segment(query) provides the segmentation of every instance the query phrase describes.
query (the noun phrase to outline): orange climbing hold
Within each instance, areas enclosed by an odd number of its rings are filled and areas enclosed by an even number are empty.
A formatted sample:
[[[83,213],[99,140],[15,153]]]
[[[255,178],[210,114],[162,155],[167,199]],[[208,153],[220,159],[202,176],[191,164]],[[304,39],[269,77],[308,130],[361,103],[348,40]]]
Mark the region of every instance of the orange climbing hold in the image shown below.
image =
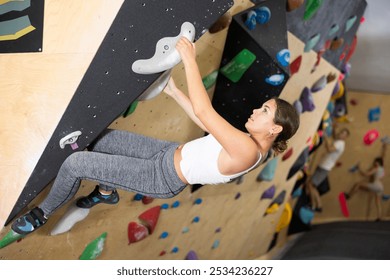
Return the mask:
[[[151,208],[138,216],[140,217],[138,217],[145,225],[148,229],[149,230],[149,234],[151,234],[153,233],[156,226],[159,218],[161,206],[156,206],[152,208]]]
[[[136,223],[137,222],[130,222],[128,226],[128,239],[129,243],[128,244],[134,243],[144,239],[145,238],[149,235],[149,231],[148,230],[144,225]]]

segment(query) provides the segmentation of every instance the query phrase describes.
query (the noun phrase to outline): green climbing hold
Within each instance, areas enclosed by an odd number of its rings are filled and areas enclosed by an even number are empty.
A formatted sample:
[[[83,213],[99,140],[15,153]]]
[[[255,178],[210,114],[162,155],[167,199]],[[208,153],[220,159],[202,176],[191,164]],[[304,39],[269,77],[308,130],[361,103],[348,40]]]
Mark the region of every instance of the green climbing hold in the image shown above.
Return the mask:
[[[339,25],[337,24],[333,24],[330,29],[328,33],[328,36],[331,37],[336,34],[339,30]]]
[[[138,104],[138,100],[135,101],[130,104],[130,105],[123,114],[124,119],[125,118],[134,112]]]
[[[238,82],[244,74],[249,68],[252,64],[255,61],[256,57],[253,53],[246,49],[244,49],[239,53],[227,64],[223,67],[221,68],[221,72],[222,74],[233,82]]]
[[[106,240],[107,232],[104,232],[104,233],[94,240],[87,245],[80,257],[80,260],[93,260],[97,258],[101,253],[103,249],[105,240]]]
[[[10,244],[26,236],[24,235],[22,235],[15,232],[11,229],[0,241],[0,249],[5,247]]]
[[[216,82],[218,74],[218,70],[215,70],[208,75],[203,78],[202,79],[203,84],[206,89],[207,90],[211,88]]]
[[[323,0],[307,0],[304,15],[304,20],[308,20],[311,19],[321,6],[323,2]]]
[[[321,36],[319,35],[321,34],[317,34],[313,36],[306,42],[304,49],[304,52],[309,52],[316,46],[319,41]]]
[[[356,21],[357,17],[356,15],[351,17],[347,20],[345,30],[345,32],[348,32],[352,27]]]

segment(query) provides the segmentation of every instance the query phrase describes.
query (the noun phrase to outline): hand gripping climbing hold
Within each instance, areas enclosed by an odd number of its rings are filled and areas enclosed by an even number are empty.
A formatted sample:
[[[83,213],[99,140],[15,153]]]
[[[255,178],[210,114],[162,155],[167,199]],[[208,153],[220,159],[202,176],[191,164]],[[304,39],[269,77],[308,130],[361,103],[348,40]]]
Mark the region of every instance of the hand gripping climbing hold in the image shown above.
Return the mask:
[[[193,42],[195,37],[195,28],[193,24],[189,22],[184,22],[181,27],[181,31],[179,35],[175,37],[166,37],[159,40],[156,45],[156,49],[155,53],[152,58],[146,59],[141,59],[134,62],[132,66],[132,70],[136,73],[141,74],[152,74],[162,72],[172,68],[179,63],[181,59],[179,54],[175,47],[178,40],[182,37],[186,37],[189,41]]]

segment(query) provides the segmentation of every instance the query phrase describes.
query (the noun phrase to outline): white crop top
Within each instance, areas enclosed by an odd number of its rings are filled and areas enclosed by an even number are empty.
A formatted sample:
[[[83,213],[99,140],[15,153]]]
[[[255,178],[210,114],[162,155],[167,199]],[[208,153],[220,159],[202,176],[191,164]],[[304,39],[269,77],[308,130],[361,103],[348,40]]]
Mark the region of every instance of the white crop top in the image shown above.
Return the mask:
[[[225,175],[221,174],[218,168],[218,160],[222,147],[218,141],[214,138],[212,134],[206,136],[189,142],[184,145],[181,152],[182,158],[180,165],[182,173],[189,184],[215,184],[226,183],[248,172],[257,166],[262,161],[262,156],[259,152],[259,158],[253,166],[242,172],[231,175]]]

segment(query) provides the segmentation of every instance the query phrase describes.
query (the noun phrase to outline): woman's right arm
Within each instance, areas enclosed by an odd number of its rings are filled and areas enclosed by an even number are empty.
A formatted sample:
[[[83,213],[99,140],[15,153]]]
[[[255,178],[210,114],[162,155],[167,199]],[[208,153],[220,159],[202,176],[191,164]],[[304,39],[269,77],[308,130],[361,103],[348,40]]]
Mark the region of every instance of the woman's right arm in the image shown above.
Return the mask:
[[[164,90],[164,92],[173,98],[183,109],[186,113],[192,120],[192,121],[200,127],[203,131],[208,132],[207,128],[203,125],[203,123],[198,119],[194,113],[192,104],[190,100],[182,91],[177,88],[173,79],[174,78],[170,78],[168,83]]]

